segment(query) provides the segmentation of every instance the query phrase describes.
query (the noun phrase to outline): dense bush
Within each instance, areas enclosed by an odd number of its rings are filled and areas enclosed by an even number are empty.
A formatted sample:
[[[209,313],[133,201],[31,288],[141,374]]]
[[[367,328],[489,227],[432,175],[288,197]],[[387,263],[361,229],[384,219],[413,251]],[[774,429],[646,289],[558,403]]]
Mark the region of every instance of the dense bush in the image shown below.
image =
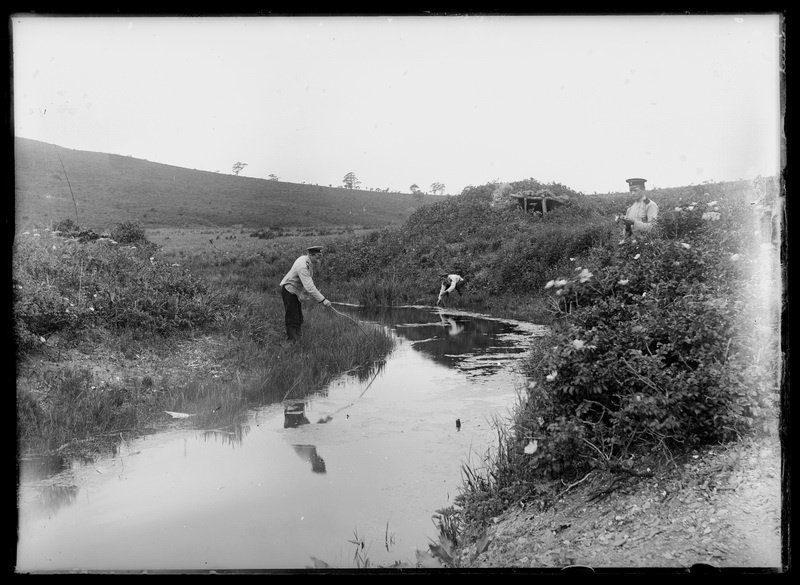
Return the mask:
[[[97,240],[101,237],[96,231],[90,228],[82,228],[70,218],[69,218],[53,223],[53,233],[62,237],[66,237],[75,239],[83,243]]]
[[[774,429],[783,364],[780,350],[781,290],[774,231],[756,204],[751,183],[739,182],[657,191],[649,196],[661,206],[656,230],[624,240],[621,235],[549,267],[552,279],[542,285],[552,317],[551,335],[535,339],[524,369],[529,381],[514,415],[512,429],[501,434],[498,449],[487,473],[465,470],[465,487],[456,499],[468,523],[479,525],[518,500],[536,500],[544,506],[566,485],[595,469],[644,474],[650,465],[672,460],[692,449]],[[621,213],[630,201],[630,194],[605,199],[605,214]]]
[[[113,229],[111,233],[112,238],[119,244],[139,244],[146,243],[147,241],[144,228],[139,223],[133,222],[123,222],[116,225]]]
[[[776,418],[781,363],[779,346],[780,292],[776,270],[777,256],[751,206],[748,189],[730,190],[724,184],[697,190],[652,194],[662,209],[654,232],[591,247],[568,264],[560,263],[560,275],[543,285],[553,318],[551,335],[536,340],[525,368],[529,383],[514,419],[513,431],[503,438],[493,470],[484,477],[471,476],[468,489],[457,498],[458,504],[493,515],[503,510],[503,503],[545,492],[550,479],[573,481],[595,468],[637,470],[637,464],[660,456],[664,461],[688,450],[762,431]]]
[[[135,226],[123,226],[118,232],[126,238],[133,238],[141,245],[130,246],[92,241],[83,243],[57,238],[37,238],[22,236],[15,244],[12,258],[14,327],[18,350],[24,353],[42,343],[44,339],[56,333],[69,336],[96,325],[114,328],[129,328],[161,334],[212,323],[221,307],[204,282],[181,267],[157,260],[152,244],[141,239]]]

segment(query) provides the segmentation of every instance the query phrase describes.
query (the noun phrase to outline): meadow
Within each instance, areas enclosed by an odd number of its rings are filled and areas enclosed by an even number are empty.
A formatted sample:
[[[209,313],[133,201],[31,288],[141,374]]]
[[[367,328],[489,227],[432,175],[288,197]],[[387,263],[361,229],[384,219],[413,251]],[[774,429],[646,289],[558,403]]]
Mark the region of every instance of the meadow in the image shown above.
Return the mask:
[[[249,407],[282,400],[297,387],[311,393],[345,371],[366,371],[391,350],[392,340],[377,328],[367,335],[331,311],[309,306],[308,333],[297,347],[286,344],[278,283],[296,257],[313,243],[326,246],[325,258],[314,280],[331,300],[369,305],[434,304],[442,273],[458,272],[467,278],[466,293],[458,308],[550,325],[552,334],[533,344],[523,368],[527,381],[512,419],[498,429],[498,450],[488,456],[486,475],[465,467],[463,488],[453,507],[438,516],[453,539],[467,540],[513,501],[552,499],[560,482],[576,482],[593,470],[644,473],[640,470],[669,463],[688,450],[781,431],[781,391],[785,382],[784,264],[779,254],[786,251],[777,178],[650,190],[660,209],[656,230],[624,240],[615,218],[632,202],[629,192],[590,196],[531,180],[466,188],[460,195],[420,202],[398,223],[384,205],[381,223],[342,223],[334,211],[344,200],[299,217],[287,211],[284,222],[245,213],[253,202],[245,192],[219,198],[219,208],[196,197],[191,216],[209,218],[192,223],[178,209],[190,200],[160,195],[159,221],[139,222],[150,202],[146,180],[113,204],[137,211],[128,216],[109,208],[108,181],[95,179],[104,195],[95,197],[93,223],[73,221],[72,200],[51,208],[41,192],[20,207],[13,254],[14,326],[17,355],[17,416],[21,450],[46,451],[93,447],[163,424],[164,411],[194,413],[190,423],[209,428],[233,424]],[[524,212],[502,193],[542,188],[571,195],[570,203],[542,216]],[[32,165],[17,161],[25,189],[38,189]],[[90,192],[90,173],[72,186]]]

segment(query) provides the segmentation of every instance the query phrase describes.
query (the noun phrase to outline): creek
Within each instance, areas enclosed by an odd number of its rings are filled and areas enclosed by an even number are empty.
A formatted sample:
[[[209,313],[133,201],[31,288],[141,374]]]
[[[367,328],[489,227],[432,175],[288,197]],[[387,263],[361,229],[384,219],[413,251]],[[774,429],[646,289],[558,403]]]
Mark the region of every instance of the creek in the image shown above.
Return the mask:
[[[415,562],[415,550],[424,550],[439,538],[433,518],[437,511],[452,505],[462,483],[462,468],[481,469],[498,443],[497,422],[508,423],[523,379],[518,368],[532,337],[546,334],[543,326],[430,307],[400,307],[381,311],[339,305],[337,309],[368,326],[386,327],[398,342],[385,360],[364,371],[341,375],[322,392],[290,403],[269,405],[251,411],[242,425],[214,430],[179,429],[125,442],[115,454],[87,463],[54,459],[21,460],[18,494],[17,572],[290,570],[314,567],[314,557],[335,568],[355,568],[368,559],[370,567]]]

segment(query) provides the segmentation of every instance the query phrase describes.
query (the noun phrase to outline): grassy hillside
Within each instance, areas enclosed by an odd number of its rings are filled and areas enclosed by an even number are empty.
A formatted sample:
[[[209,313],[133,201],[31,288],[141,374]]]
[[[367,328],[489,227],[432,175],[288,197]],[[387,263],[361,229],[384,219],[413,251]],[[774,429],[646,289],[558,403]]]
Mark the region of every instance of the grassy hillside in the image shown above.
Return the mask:
[[[18,226],[42,227],[66,218],[76,219],[81,226],[100,229],[125,221],[137,222],[146,228],[215,226],[224,227],[239,225],[255,228],[274,227],[300,227],[361,226],[371,228],[404,222],[417,207],[443,198],[429,195],[417,198],[407,193],[390,193],[264,180],[188,169],[117,155],[73,150],[23,138],[15,138],[15,219]]]
[[[467,292],[459,304],[463,308],[540,322],[548,316],[543,311],[541,292],[546,283],[574,270],[592,250],[615,246],[621,235],[621,226],[615,222],[615,216],[625,211],[635,197],[628,192],[600,196],[572,193],[570,202],[541,217],[522,212],[518,206],[497,205],[492,199],[500,184],[466,188],[459,196],[446,198],[418,210],[401,226],[393,226],[329,245],[326,259],[328,274],[320,278],[331,296],[358,293],[351,301],[368,304],[432,303],[438,294],[440,273],[457,272],[467,279]],[[673,231],[664,237],[675,238],[700,218],[674,212],[675,207],[700,208],[693,205],[718,200],[735,202],[736,209],[747,217],[758,212],[749,203],[758,198],[753,182],[741,181],[649,190],[651,198],[659,204],[662,223]],[[773,198],[778,186],[773,178],[763,183]],[[511,184],[513,191],[518,190],[518,184]]]

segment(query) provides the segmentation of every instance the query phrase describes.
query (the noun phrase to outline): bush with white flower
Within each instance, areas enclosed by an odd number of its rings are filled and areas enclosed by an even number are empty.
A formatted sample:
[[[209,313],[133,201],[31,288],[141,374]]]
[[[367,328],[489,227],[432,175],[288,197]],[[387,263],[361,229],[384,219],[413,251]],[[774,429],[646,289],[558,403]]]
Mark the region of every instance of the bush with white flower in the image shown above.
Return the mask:
[[[525,430],[516,443],[521,454],[528,445],[528,473],[574,478],[596,465],[606,465],[659,451],[677,450],[730,439],[749,432],[765,420],[765,413],[775,413],[776,376],[759,362],[759,347],[753,344],[750,324],[759,317],[754,271],[752,216],[746,206],[720,201],[696,201],[675,207],[651,234],[639,235],[618,245],[594,248],[572,273],[549,281],[544,287],[554,319],[552,336],[537,341],[526,373],[535,383],[518,418]],[[719,213],[719,221],[703,221],[703,213]],[[531,439],[537,440],[534,452],[529,447]]]

